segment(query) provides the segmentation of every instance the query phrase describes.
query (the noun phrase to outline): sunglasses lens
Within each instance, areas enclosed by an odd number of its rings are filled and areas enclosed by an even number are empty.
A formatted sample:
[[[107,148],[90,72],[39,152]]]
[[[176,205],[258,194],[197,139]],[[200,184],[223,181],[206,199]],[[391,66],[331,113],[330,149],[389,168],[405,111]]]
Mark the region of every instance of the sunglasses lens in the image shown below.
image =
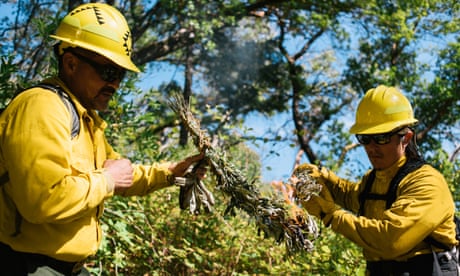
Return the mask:
[[[382,145],[386,144],[390,142],[390,139],[392,134],[382,134],[378,135],[375,135],[374,134],[373,139],[377,144]]]
[[[380,145],[384,145],[389,143],[391,139],[391,138],[394,133],[385,133],[387,134],[368,135],[361,134],[357,134],[356,137],[360,144],[366,145],[370,144],[372,140],[377,144]]]
[[[123,77],[124,78],[126,71],[122,69],[118,69],[111,66],[105,66],[107,67],[100,68],[99,74],[103,80],[108,82],[112,82],[116,80],[122,81]]]
[[[124,79],[126,72],[126,70],[119,70],[118,74],[118,78],[120,81]]]
[[[371,141],[371,136],[369,135],[365,135],[357,134],[356,137],[359,143],[365,145],[369,144]]]
[[[122,81],[125,75],[126,71],[126,70],[119,68],[117,68],[111,65],[102,65],[87,57],[72,51],[69,51],[74,55],[94,68],[95,71],[100,75],[101,79],[107,82],[113,82],[116,80]]]

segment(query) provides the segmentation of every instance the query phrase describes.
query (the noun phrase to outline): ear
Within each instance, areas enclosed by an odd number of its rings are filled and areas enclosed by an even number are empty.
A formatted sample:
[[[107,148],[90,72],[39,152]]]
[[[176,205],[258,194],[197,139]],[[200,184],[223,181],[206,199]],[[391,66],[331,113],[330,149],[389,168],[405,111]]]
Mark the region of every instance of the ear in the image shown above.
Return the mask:
[[[408,145],[411,140],[414,134],[412,131],[408,131],[404,136],[403,140],[403,144]]]
[[[78,61],[76,57],[70,53],[65,51],[62,57],[62,63],[63,69],[64,71],[67,75],[72,74],[76,71],[78,63]]]

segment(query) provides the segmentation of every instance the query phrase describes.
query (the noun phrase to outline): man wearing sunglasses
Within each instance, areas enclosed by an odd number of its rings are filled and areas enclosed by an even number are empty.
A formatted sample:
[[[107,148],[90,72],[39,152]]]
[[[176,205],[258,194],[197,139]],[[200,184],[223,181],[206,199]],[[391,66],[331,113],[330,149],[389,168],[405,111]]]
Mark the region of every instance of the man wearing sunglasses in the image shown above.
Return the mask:
[[[5,182],[0,188],[0,265],[3,275],[90,275],[82,265],[87,257],[95,254],[102,239],[102,233],[99,220],[103,212],[104,201],[115,195],[129,196],[134,195],[145,195],[159,189],[173,185],[176,178],[184,175],[189,167],[203,158],[202,154],[189,157],[177,163],[169,162],[141,165],[134,164],[114,151],[107,141],[103,131],[107,125],[98,115],[97,111],[105,110],[110,100],[119,87],[126,71],[140,72],[131,60],[131,36],[129,28],[122,14],[110,5],[99,3],[91,3],[78,6],[62,20],[53,38],[59,40],[54,49],[59,63],[58,75],[43,82],[69,97],[72,107],[67,106],[58,94],[42,86],[29,89],[16,96],[0,117],[0,174]],[[72,122],[72,113],[76,113],[79,132],[71,138]],[[206,169],[200,169],[196,176],[203,177]]]
[[[357,183],[340,178],[326,168],[304,163],[295,169],[305,171],[324,186],[319,196],[312,196],[310,200],[302,203],[309,213],[318,217],[334,231],[341,234],[362,248],[367,264],[367,275],[458,275],[455,249],[457,244],[454,219],[455,208],[452,196],[444,178],[436,169],[425,163],[416,145],[414,127],[417,121],[413,116],[413,110],[408,100],[398,89],[381,85],[368,91],[359,104],[356,115],[356,121],[349,131],[355,134],[358,141],[364,148],[373,168]]]

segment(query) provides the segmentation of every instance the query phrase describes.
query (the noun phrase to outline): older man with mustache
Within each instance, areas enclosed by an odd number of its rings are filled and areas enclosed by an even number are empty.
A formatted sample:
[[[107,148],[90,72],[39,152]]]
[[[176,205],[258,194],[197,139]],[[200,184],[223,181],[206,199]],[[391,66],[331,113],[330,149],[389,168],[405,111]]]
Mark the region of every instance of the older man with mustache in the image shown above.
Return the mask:
[[[135,195],[145,195],[159,189],[173,185],[176,177],[184,176],[189,166],[203,158],[202,154],[189,157],[178,163],[167,162],[144,165],[134,164],[113,150],[103,133],[107,125],[98,115],[97,111],[105,110],[119,87],[127,70],[140,72],[131,60],[131,36],[129,28],[122,14],[110,5],[99,3],[91,3],[78,6],[65,17],[52,37],[59,40],[54,49],[59,63],[58,76],[46,80],[39,86],[24,91],[15,97],[0,117],[1,144],[0,169],[0,181],[4,184],[0,188],[0,264],[2,275],[90,275],[82,265],[87,257],[95,254],[102,239],[102,233],[99,220],[103,213],[104,201],[116,195],[128,196]],[[196,175],[203,176],[203,169]]]

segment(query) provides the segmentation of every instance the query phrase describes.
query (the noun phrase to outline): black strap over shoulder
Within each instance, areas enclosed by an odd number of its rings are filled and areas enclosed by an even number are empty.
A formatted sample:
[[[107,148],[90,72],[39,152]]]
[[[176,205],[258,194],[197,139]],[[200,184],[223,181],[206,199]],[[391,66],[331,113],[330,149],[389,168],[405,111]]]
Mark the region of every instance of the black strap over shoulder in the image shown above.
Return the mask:
[[[75,105],[68,94],[64,92],[60,86],[46,83],[40,83],[25,90],[27,90],[31,88],[38,87],[49,90],[59,95],[63,102],[65,104],[72,116],[71,131],[71,140],[78,135],[80,131],[80,122],[78,113]],[[7,172],[0,176],[0,187],[5,184],[9,181],[9,176]],[[15,95],[16,96],[22,92],[22,91]]]
[[[50,90],[59,95],[62,100],[68,109],[72,116],[72,124],[71,137],[72,139],[78,135],[80,130],[80,125],[79,116],[76,108],[75,105],[68,94],[64,92],[64,91],[60,86],[46,83],[41,83],[31,87],[38,87]]]
[[[422,166],[427,163],[423,160],[407,160],[405,164],[401,167],[391,181],[388,190],[386,194],[376,194],[371,192],[372,185],[375,179],[375,169],[371,171],[366,181],[365,187],[359,196],[360,207],[359,210],[358,215],[363,215],[364,211],[364,207],[366,200],[386,200],[386,209],[389,209],[396,199],[397,195],[397,189],[401,180],[408,174],[416,170]],[[435,246],[436,247],[447,250],[451,250],[449,247],[436,240],[430,236],[429,236],[424,239],[424,241]],[[460,222],[457,217],[453,217],[456,224],[457,228],[460,227]],[[460,229],[457,229],[456,233],[460,236]],[[457,239],[460,238],[458,235]]]
[[[358,215],[363,215],[364,211],[364,207],[366,200],[382,200],[386,201],[386,209],[389,209],[393,203],[396,199],[397,190],[399,183],[405,176],[411,172],[416,170],[426,163],[424,160],[420,160],[407,160],[405,164],[401,167],[391,181],[388,190],[385,194],[378,194],[370,192],[375,178],[375,169],[371,171],[367,179],[364,189],[359,196],[360,207],[359,210]]]
[[[376,170],[374,168],[369,174],[365,184],[365,186],[362,192],[360,193],[359,198],[359,203],[360,203],[359,207],[358,216],[362,216],[364,213],[364,205],[366,200],[371,199],[377,199],[386,200],[386,194],[384,195],[379,195],[378,194],[379,198],[373,198],[375,194],[371,195],[370,191],[373,183],[375,179]]]
[[[61,87],[57,85],[54,85],[45,83],[41,83],[30,88],[38,87],[49,90],[59,95],[61,99],[71,114],[72,118],[71,129],[71,140],[78,135],[80,130],[80,122],[78,113],[75,105],[67,93],[65,93]],[[22,222],[22,217],[18,210],[16,210],[15,223],[15,232],[10,235],[15,236],[19,235]],[[0,187],[6,184],[9,180],[9,176],[8,172],[6,172],[0,176]],[[15,95],[16,96],[23,91]]]

